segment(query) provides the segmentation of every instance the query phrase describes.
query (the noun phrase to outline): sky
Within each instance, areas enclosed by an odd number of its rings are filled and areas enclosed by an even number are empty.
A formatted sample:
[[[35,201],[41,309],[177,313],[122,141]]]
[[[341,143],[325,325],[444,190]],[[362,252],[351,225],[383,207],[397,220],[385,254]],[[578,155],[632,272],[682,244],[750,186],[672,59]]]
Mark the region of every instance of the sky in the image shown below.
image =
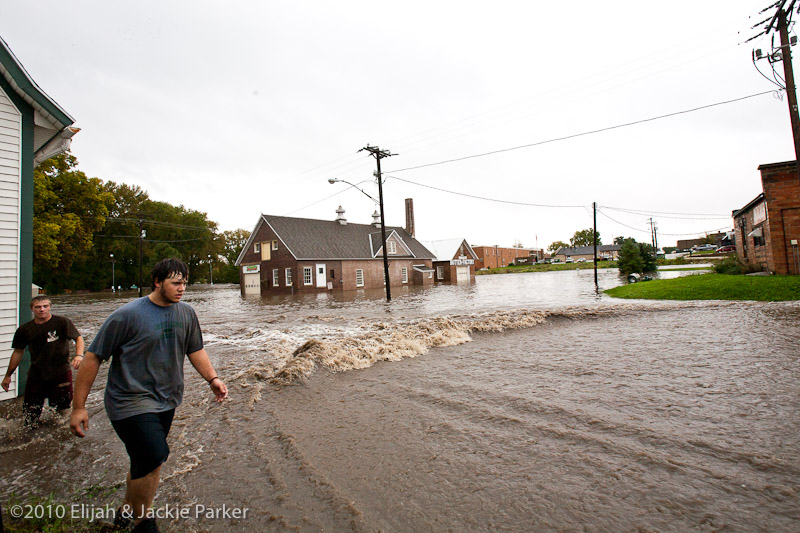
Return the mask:
[[[438,1],[174,1],[42,0],[0,3],[0,34],[37,84],[72,116],[81,131],[73,138],[72,151],[87,176],[143,187],[152,198],[207,213],[221,230],[252,229],[262,214],[333,220],[340,204],[349,222],[370,224],[378,195],[375,159],[361,148],[374,145],[395,154],[381,160],[386,225],[405,224],[404,199],[413,197],[417,238],[425,240],[464,238],[472,245],[546,247],[556,240],[568,242],[576,231],[592,227],[594,202],[602,243],[624,236],[650,243],[650,220],[656,225],[660,247],[733,227],[730,215],[762,192],[758,165],[795,159],[786,96],[778,92],[768,60],[752,63],[752,49],[771,50],[769,37],[744,43],[760,30],[750,28],[773,12],[758,14],[771,0],[576,1],[560,2],[444,0]]]

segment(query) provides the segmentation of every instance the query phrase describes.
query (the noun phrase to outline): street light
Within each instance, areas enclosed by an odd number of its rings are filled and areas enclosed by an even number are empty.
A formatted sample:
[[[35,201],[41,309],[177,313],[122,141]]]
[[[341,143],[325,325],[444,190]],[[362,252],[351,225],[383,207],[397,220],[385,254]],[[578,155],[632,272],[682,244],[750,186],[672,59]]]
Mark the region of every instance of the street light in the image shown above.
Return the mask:
[[[345,180],[334,178],[329,178],[328,181],[331,185],[338,182],[344,183],[360,191],[374,202],[378,203],[381,217],[381,224],[382,246],[384,267],[385,285],[387,301],[391,301],[391,296],[389,272],[384,218],[383,211],[383,205],[382,188],[379,186],[379,200],[377,200],[357,186]],[[380,180],[380,175],[378,175],[378,179]]]
[[[209,253],[208,257],[209,261],[209,269],[210,281],[210,285],[213,286],[213,281],[212,262],[211,256]]]
[[[111,289],[112,287],[112,292],[115,292],[115,264],[114,255],[112,252],[110,255],[110,259],[112,263],[112,284]]]

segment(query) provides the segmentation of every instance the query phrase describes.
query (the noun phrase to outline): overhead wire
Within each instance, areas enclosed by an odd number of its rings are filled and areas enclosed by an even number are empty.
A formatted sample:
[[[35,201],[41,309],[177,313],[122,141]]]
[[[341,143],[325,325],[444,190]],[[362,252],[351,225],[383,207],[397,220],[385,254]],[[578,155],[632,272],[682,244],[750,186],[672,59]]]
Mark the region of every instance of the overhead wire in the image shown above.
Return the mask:
[[[402,172],[446,164],[508,152],[581,137],[614,130],[672,117],[720,106],[738,102],[767,94],[775,92],[771,90],[752,94],[734,99],[718,102],[697,107],[630,122],[569,135],[517,146],[476,154],[430,163],[399,169],[391,170],[391,172],[396,173]]]

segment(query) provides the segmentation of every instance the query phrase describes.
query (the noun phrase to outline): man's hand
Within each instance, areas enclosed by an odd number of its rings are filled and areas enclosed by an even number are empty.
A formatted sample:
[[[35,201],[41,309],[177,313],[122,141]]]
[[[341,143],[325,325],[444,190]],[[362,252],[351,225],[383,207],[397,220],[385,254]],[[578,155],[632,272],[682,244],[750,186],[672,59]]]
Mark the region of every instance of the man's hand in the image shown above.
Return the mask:
[[[209,384],[211,388],[215,395],[215,402],[221,402],[228,397],[228,393],[227,387],[220,378],[216,377]]]
[[[84,408],[73,408],[70,417],[70,427],[73,434],[79,437],[85,437],[85,431],[87,431],[89,427],[89,420],[88,411]]]
[[[5,376],[5,377],[2,381],[2,387],[4,391],[8,392],[10,387],[11,377],[12,376]]]
[[[82,355],[77,355],[72,359],[71,364],[72,368],[76,370],[80,367],[80,365],[84,358]]]

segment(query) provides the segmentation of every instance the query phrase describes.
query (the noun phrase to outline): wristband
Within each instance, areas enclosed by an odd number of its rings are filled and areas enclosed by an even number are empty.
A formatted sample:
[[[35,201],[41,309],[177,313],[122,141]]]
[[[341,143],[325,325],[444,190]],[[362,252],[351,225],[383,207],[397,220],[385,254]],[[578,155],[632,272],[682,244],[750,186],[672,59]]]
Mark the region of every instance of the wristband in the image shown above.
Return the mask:
[[[213,380],[217,379],[221,379],[217,376],[214,376],[214,377],[208,380],[207,381],[209,385]]]

